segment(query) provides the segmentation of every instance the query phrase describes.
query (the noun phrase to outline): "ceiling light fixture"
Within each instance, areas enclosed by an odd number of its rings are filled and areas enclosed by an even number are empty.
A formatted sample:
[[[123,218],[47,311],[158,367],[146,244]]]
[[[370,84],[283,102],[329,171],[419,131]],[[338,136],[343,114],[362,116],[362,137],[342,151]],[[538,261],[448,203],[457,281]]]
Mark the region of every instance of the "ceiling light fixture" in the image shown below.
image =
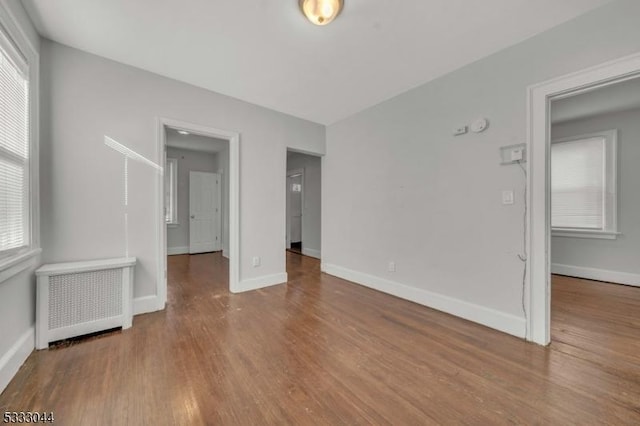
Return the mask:
[[[343,7],[344,0],[299,0],[299,4],[302,11],[309,21],[316,25],[326,25],[333,21],[340,13]]]
[[[190,133],[184,130],[177,130],[178,133],[182,135],[189,135]]]

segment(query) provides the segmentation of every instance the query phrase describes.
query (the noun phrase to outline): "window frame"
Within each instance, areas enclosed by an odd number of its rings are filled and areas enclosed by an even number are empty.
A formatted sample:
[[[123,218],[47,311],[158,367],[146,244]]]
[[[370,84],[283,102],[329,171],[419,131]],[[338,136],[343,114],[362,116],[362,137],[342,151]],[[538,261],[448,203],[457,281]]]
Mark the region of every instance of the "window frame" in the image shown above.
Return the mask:
[[[28,38],[10,9],[0,3],[0,46],[12,60],[18,60],[26,65],[25,71],[28,83],[28,114],[29,118],[28,139],[28,153],[25,168],[25,191],[27,191],[27,201],[25,205],[25,216],[27,216],[27,223],[25,231],[25,245],[19,248],[10,249],[0,252],[0,284],[26,269],[36,265],[36,258],[42,251],[40,247],[40,217],[39,194],[39,53],[36,45]]]
[[[618,157],[618,129],[609,129],[590,133],[555,139],[551,141],[551,145],[562,143],[571,142],[596,138],[603,138],[605,147],[605,156],[604,161],[605,165],[604,176],[605,197],[604,202],[604,224],[603,229],[571,228],[563,227],[551,227],[551,236],[556,237],[591,238],[598,239],[615,239],[621,234],[618,230]],[[551,149],[550,155],[553,162],[553,152]]]
[[[174,227],[179,226],[178,213],[178,196],[177,192],[178,172],[178,158],[166,158],[165,170],[171,169],[171,179],[169,183],[171,188],[171,198],[169,204],[171,212],[171,216],[170,220],[166,220],[166,213],[165,218],[166,225],[170,227]],[[169,168],[169,164],[173,164],[171,168]],[[167,204],[165,199],[165,209]]]
[[[7,259],[23,253],[29,249],[31,238],[31,218],[29,193],[30,181],[30,159],[31,155],[30,142],[30,112],[28,108],[31,90],[30,83],[29,67],[26,60],[13,43],[0,26],[0,51],[7,56],[12,64],[26,81],[27,85],[26,98],[27,96],[27,152],[25,157],[0,147],[0,157],[22,169],[23,176],[22,201],[22,218],[26,218],[23,238],[24,242],[22,246],[5,249],[0,249],[0,262]]]

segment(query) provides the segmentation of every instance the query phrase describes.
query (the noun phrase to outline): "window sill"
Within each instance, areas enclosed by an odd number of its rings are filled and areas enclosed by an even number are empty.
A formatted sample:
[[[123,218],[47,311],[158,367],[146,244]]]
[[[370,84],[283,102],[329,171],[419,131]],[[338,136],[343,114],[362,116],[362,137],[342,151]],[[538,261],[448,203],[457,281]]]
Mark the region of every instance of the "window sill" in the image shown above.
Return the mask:
[[[15,255],[1,261],[0,262],[0,284],[28,268],[36,265],[35,258],[42,253],[42,248],[36,248]]]
[[[565,229],[552,229],[551,233],[552,237],[566,237],[581,238],[604,239],[608,239],[612,240],[617,238],[621,233],[613,231],[587,230]]]

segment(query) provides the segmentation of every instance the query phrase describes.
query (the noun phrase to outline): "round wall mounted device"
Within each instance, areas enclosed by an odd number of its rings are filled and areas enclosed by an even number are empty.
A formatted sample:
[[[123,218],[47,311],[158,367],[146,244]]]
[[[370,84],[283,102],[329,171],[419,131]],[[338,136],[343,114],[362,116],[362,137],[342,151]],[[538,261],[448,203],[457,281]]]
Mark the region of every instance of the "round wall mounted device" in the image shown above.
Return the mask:
[[[471,124],[470,128],[472,132],[477,133],[483,132],[483,131],[487,129],[488,125],[488,120],[484,118],[479,118],[481,119],[476,120]]]

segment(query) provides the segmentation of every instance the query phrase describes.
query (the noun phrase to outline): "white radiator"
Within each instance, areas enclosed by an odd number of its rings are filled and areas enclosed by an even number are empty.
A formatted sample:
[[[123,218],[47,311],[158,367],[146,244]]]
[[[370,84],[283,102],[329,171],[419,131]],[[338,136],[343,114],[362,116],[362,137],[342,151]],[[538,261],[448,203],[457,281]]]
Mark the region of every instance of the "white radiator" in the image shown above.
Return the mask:
[[[36,272],[37,278],[36,349],[46,349],[50,342],[118,327],[125,329],[132,326],[132,307],[135,258],[119,258],[112,259],[43,265]]]

